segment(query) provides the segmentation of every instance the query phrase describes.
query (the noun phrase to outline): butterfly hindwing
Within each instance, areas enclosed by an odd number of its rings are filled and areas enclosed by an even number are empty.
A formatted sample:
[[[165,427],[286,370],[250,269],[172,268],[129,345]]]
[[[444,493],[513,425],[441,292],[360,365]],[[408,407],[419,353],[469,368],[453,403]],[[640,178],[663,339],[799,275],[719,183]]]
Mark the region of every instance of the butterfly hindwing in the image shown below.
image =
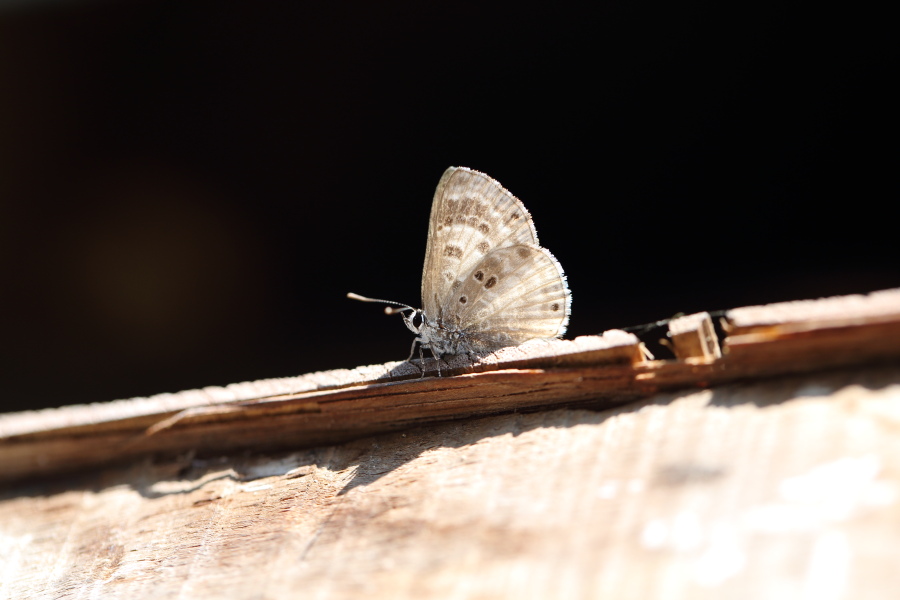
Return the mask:
[[[485,255],[465,277],[461,285],[446,298],[441,310],[447,325],[464,333],[473,350],[488,351],[511,345],[517,345],[534,338],[551,338],[561,336],[565,331],[570,311],[570,296],[562,269],[550,252],[533,244],[519,244],[492,251]]]

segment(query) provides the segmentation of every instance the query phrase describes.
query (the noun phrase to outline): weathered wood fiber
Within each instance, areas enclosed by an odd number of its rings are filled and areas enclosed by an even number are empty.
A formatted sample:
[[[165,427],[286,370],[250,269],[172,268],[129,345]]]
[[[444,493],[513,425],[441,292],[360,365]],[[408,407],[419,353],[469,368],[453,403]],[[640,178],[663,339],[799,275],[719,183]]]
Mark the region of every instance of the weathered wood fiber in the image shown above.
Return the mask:
[[[198,460],[189,455],[8,489],[0,500],[0,598],[116,599],[435,598],[558,599],[884,598],[900,587],[900,405],[900,367],[851,369],[667,394],[609,411],[557,410],[527,414],[511,414],[426,426],[342,444],[276,454],[238,454]]]

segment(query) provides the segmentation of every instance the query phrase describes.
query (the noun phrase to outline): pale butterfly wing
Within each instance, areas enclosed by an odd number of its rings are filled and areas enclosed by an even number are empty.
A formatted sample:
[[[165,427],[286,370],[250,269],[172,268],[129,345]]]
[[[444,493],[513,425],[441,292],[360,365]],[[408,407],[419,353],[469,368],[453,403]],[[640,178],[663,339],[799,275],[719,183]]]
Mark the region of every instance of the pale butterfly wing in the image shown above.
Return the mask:
[[[562,269],[550,252],[533,244],[520,244],[491,251],[465,276],[462,284],[445,299],[441,310],[445,323],[452,328],[465,332],[471,351],[492,351],[506,346],[517,345],[531,339],[563,336],[568,321],[570,309],[570,295]]]
[[[529,214],[520,201],[493,179],[482,173],[462,167],[445,170],[437,187],[432,207],[422,282],[422,302],[425,316],[432,319],[442,318],[441,311],[447,304],[452,292],[460,287],[465,279],[488,253],[497,249],[522,244],[538,245],[537,236]]]

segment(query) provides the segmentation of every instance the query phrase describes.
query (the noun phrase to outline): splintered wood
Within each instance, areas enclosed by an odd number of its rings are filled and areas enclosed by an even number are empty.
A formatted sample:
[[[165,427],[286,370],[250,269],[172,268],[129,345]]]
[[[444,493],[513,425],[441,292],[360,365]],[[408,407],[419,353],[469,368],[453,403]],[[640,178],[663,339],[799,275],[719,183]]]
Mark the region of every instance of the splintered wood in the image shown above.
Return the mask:
[[[597,598],[881,598],[900,585],[900,537],[900,293],[894,290],[871,295],[730,310],[722,323],[727,336],[719,343],[705,312],[673,322],[670,335],[677,360],[649,360],[637,339],[623,332],[509,349],[471,365],[462,358],[441,367],[456,376],[419,378],[419,367],[401,363],[119,402],[0,416],[0,476],[8,482],[0,500],[0,598]]]

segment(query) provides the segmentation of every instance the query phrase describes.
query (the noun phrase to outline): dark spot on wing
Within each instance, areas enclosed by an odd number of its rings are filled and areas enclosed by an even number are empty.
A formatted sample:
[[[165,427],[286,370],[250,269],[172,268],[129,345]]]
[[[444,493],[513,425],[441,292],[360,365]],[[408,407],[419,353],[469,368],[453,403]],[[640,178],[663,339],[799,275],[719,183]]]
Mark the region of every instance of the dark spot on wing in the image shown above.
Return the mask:
[[[558,303],[552,303],[550,307],[551,311],[558,311],[560,307]]]
[[[530,250],[526,247],[521,247],[517,248],[517,254],[518,254],[520,258],[526,258],[531,254]]]
[[[452,226],[453,220],[452,216],[446,216],[443,221],[443,225],[448,227]]]
[[[490,233],[490,228],[488,224],[484,222],[483,222],[478,225],[478,229],[482,234],[486,235]]]
[[[459,301],[461,304],[465,304],[467,301],[467,297],[464,295],[459,297]]]
[[[485,282],[484,287],[489,289],[493,287],[497,284],[498,280],[496,276],[493,275]]]
[[[444,255],[449,257],[460,258],[462,257],[463,253],[462,249],[458,246],[450,244],[446,244],[444,251]]]
[[[473,276],[476,280],[481,281],[484,279],[484,275],[483,271],[479,270],[480,271],[475,272]]]
[[[490,248],[489,242],[483,241],[477,245],[477,248],[481,253],[486,254]]]

